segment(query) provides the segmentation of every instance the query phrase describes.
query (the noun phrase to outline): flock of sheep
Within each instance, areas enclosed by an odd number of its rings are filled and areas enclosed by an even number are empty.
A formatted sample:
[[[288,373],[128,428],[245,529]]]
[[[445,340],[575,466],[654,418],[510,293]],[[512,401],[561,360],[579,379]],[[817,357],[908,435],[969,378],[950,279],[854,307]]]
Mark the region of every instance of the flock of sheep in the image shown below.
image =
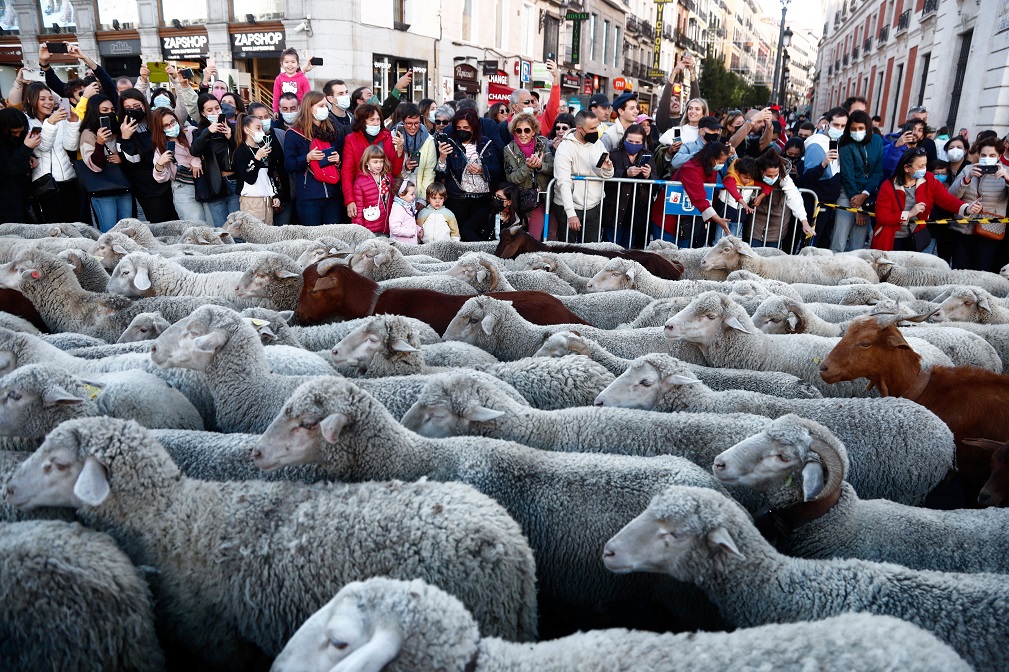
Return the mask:
[[[679,281],[659,277],[606,243],[495,256],[506,244],[446,242],[416,247],[394,245],[358,226],[270,227],[238,212],[219,231],[190,221],[151,225],[130,218],[98,237],[85,225],[0,225],[0,397],[0,670],[273,670],[280,672],[655,670],[1005,671],[1009,666],[1009,523],[998,492],[999,418],[966,391],[1009,383],[1009,279],[990,273],[950,270],[940,259],[912,252],[787,255],[730,237],[699,251],[653,242],[650,252],[684,269]],[[982,377],[961,395],[981,418],[936,399],[942,375]],[[370,304],[401,289],[407,310],[348,319],[342,302]],[[410,301],[411,290],[433,290],[462,306],[446,320],[436,315],[438,301]],[[333,302],[349,274],[373,289]],[[520,314],[529,292],[545,292],[533,323]]]

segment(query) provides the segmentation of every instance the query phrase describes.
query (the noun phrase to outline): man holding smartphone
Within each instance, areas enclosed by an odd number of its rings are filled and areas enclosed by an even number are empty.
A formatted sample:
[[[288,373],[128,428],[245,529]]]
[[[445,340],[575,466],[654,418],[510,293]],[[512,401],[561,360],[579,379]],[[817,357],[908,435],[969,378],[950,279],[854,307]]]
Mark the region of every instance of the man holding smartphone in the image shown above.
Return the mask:
[[[566,220],[566,236],[557,236],[569,242],[596,242],[601,240],[601,204],[603,196],[603,184],[601,180],[572,180],[572,175],[608,178],[613,178],[614,169],[605,148],[600,141],[599,120],[593,113],[581,109],[575,117],[576,133],[558,146],[554,161],[555,198],[562,208]],[[565,222],[557,222],[561,227]]]
[[[408,104],[402,110],[402,121],[397,125],[395,130],[404,138],[404,159],[403,168],[400,176],[417,184],[417,172],[420,161],[421,149],[430,135],[422,122],[420,109],[415,104]]]

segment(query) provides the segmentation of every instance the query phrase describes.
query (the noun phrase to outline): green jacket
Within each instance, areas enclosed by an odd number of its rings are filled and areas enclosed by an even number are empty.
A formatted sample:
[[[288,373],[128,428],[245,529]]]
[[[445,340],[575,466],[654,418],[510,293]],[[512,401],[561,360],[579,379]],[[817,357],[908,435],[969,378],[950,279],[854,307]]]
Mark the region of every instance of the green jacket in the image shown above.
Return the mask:
[[[545,191],[553,175],[553,166],[554,156],[550,148],[550,141],[543,136],[537,136],[535,141],[536,145],[535,151],[542,156],[542,167],[534,171],[528,167],[524,154],[514,141],[508,144],[504,150],[504,159],[506,179],[520,188],[527,189],[536,187],[541,192]],[[533,182],[534,176],[536,181],[535,186]]]

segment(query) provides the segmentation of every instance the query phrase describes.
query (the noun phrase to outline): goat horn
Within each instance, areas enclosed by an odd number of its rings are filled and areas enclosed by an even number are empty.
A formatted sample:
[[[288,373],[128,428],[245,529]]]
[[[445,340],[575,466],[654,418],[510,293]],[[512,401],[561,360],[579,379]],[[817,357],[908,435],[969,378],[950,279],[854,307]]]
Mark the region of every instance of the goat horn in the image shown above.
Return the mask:
[[[920,322],[924,321],[936,313],[939,309],[938,306],[925,313],[904,315],[897,314],[877,315],[877,324],[882,328],[905,321],[910,322]]]
[[[331,272],[336,265],[346,265],[344,261],[336,258],[331,257],[321,260],[317,265],[317,272],[319,276],[324,276]]]

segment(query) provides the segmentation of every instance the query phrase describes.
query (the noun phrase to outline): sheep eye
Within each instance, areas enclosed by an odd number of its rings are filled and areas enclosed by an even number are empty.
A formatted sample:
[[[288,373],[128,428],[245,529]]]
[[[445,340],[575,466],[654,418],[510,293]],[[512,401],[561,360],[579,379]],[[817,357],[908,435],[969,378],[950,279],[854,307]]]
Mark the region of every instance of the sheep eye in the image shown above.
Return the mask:
[[[788,455],[784,454],[777,454],[777,459],[782,462],[786,463],[790,461],[790,457]]]
[[[23,396],[15,390],[11,390],[7,396],[9,400],[15,401],[20,400]]]
[[[479,319],[475,317],[471,317],[469,321],[470,321],[471,324],[475,324],[479,322],[480,321]]]
[[[318,421],[313,420],[309,419],[305,419],[299,423],[299,427],[306,429],[313,429],[318,425]]]
[[[69,468],[69,464],[66,464],[54,462],[52,466],[55,466],[57,470],[61,472],[65,471]]]
[[[147,332],[150,331],[146,328],[139,328],[139,332],[143,334],[149,333]]]
[[[348,643],[346,642],[331,639],[330,644],[335,648],[339,650],[343,650],[348,647]]]
[[[709,314],[705,316],[708,320],[713,320],[717,319],[717,316],[713,314]]]
[[[639,384],[643,386],[644,387],[649,387],[653,384],[650,380],[646,379],[642,379]]]

